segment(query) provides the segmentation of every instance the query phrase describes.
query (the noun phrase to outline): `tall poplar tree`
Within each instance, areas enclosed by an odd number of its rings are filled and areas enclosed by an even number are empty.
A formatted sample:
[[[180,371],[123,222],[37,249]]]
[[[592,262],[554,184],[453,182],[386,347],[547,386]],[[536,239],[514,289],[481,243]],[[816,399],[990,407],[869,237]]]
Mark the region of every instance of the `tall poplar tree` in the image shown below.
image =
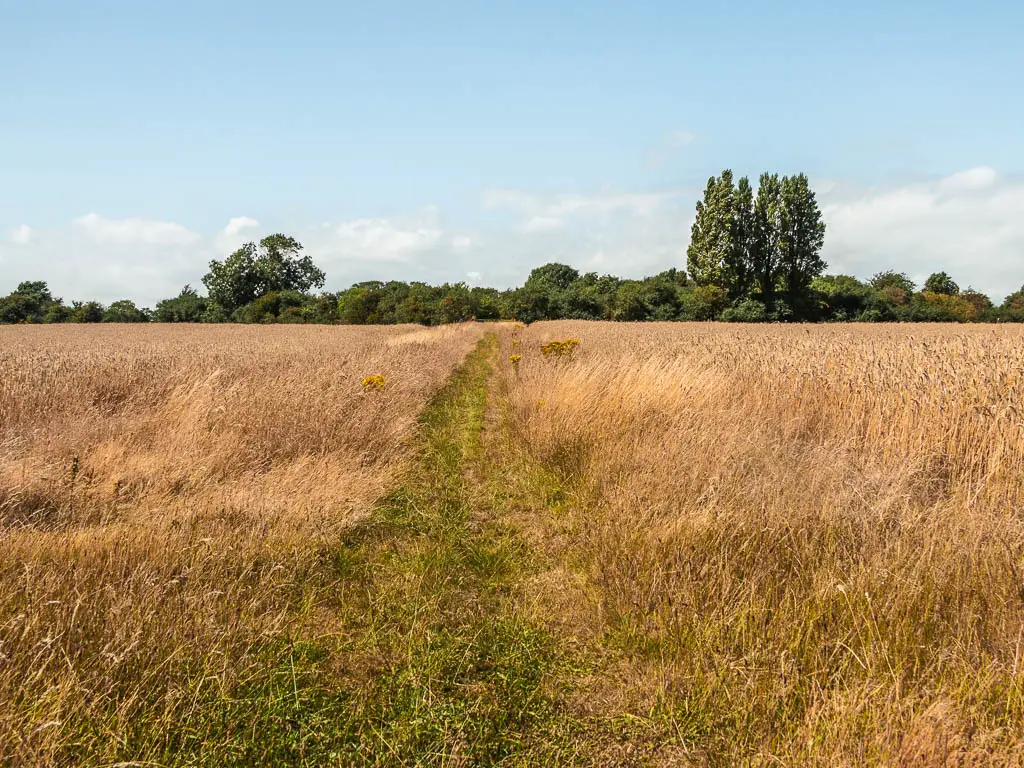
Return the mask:
[[[727,276],[730,299],[736,300],[748,296],[752,287],[754,278],[753,265],[753,252],[755,245],[756,227],[753,190],[747,177],[742,177],[738,182],[732,198],[733,206],[730,231],[731,245],[726,265]]]
[[[783,298],[797,316],[811,317],[813,308],[808,301],[812,281],[821,274],[826,266],[820,255],[824,240],[825,226],[813,192],[805,174],[782,177],[774,173],[761,173],[756,196],[748,178],[743,177],[734,185],[732,172],[727,170],[709,179],[693,225],[688,253],[688,271],[697,286],[714,286],[727,291],[729,299],[735,303],[747,298],[758,298],[771,311],[777,310],[776,303]]]
[[[814,193],[811,189],[806,175],[802,173],[782,179],[781,192],[783,211],[779,236],[780,272],[785,298],[791,309],[805,306],[812,280],[824,272],[826,265],[820,255],[824,241],[825,227]]]
[[[751,268],[753,275],[753,281],[763,303],[771,310],[774,306],[782,264],[781,243],[781,234],[784,228],[785,212],[782,196],[782,182],[777,174],[762,173],[754,206],[754,233],[752,238],[751,259]]]
[[[696,218],[691,231],[691,241],[687,251],[687,265],[690,278],[699,286],[714,285],[729,290],[729,264],[732,257],[732,228],[734,187],[732,170],[724,170],[720,176],[709,178],[702,201],[698,202]]]

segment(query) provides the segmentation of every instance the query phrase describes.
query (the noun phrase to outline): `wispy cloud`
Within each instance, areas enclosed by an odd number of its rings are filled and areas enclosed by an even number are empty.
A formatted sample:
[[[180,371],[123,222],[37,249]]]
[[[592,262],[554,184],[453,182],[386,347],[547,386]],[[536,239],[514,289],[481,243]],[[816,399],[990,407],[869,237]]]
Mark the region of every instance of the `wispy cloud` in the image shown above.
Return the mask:
[[[434,249],[440,244],[445,233],[439,222],[436,208],[429,206],[416,215],[393,220],[386,218],[366,218],[344,221],[336,226],[328,243],[341,258],[377,261],[408,261],[419,253]]]
[[[1024,281],[1024,179],[1004,177],[989,167],[977,167],[926,183],[916,183],[888,189],[860,191],[844,189],[841,184],[822,197],[824,218],[828,226],[824,254],[833,272],[849,272],[865,277],[875,272],[891,268],[907,272],[920,283],[934,271],[946,271],[965,287],[969,283],[997,299],[1019,288]]]
[[[687,131],[677,129],[668,132],[663,136],[660,142],[645,153],[645,166],[650,170],[654,170],[667,164],[686,147],[695,141],[696,135]]]
[[[246,229],[251,229],[259,226],[259,220],[246,216],[232,217],[222,232],[228,236],[236,236]]]
[[[513,190],[493,190],[485,193],[482,204],[485,210],[493,211],[507,209],[527,215],[515,227],[517,231],[524,233],[548,232],[564,228],[571,223],[604,218],[610,215],[624,215],[628,217],[654,218],[666,205],[684,194],[680,191],[625,193],[621,192],[584,194],[575,193],[553,194],[534,194]]]
[[[153,245],[184,245],[198,242],[201,238],[198,234],[177,223],[157,220],[149,220],[137,218],[121,219],[107,219],[95,213],[90,213],[73,220],[83,230],[97,243],[109,243],[128,244],[139,243]]]
[[[526,233],[532,233],[550,231],[560,229],[565,226],[563,219],[553,216],[533,216],[518,226],[519,231]]]
[[[11,243],[18,245],[26,245],[30,243],[33,237],[34,233],[31,227],[23,224],[8,231],[7,238]]]

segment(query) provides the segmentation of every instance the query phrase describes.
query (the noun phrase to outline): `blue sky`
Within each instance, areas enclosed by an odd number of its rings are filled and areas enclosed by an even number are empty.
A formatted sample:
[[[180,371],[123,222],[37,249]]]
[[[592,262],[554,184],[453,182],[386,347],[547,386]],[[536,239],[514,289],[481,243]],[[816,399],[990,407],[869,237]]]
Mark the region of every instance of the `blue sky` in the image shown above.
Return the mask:
[[[684,263],[693,206],[707,177],[726,167],[754,176],[766,169],[810,174],[829,224],[825,253],[832,269],[861,275],[892,266],[922,277],[939,268],[998,297],[1024,283],[1024,51],[1024,2],[789,2],[475,3],[177,2],[0,2],[0,293],[23,279],[46,279],[67,298],[134,298],[149,305],[188,282],[199,283],[207,262],[270,230],[296,234],[326,269],[332,289],[366,278],[461,280],[504,286],[521,282],[531,267],[557,258],[583,269],[637,276]]]

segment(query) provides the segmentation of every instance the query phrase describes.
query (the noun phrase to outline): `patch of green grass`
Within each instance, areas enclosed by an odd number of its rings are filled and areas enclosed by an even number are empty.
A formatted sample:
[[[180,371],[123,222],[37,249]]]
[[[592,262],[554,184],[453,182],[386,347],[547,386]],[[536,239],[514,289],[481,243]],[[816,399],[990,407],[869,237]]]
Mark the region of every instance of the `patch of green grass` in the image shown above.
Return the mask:
[[[420,459],[399,488],[386,498],[373,517],[349,543],[371,567],[364,606],[346,605],[346,613],[354,627],[347,652],[354,656],[367,654],[386,659],[386,667],[360,692],[355,717],[365,764],[504,764],[526,759],[557,723],[560,709],[551,679],[556,676],[559,658],[549,634],[519,617],[509,585],[530,569],[530,554],[512,530],[473,509],[473,490],[487,403],[487,384],[495,340],[488,336],[422,415]]]

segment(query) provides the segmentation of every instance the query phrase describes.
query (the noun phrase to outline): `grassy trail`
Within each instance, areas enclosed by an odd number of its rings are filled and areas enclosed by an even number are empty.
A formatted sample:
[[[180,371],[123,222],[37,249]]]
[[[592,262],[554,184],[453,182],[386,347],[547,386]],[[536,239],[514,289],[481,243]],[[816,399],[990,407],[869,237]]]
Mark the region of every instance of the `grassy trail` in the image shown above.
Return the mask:
[[[337,559],[349,585],[339,606],[351,631],[343,657],[366,678],[357,706],[348,711],[349,750],[345,765],[688,765],[670,714],[631,706],[619,696],[608,668],[622,659],[598,638],[580,638],[562,631],[570,602],[582,597],[566,563],[530,548],[522,522],[532,516],[557,514],[561,491],[556,478],[515,450],[504,433],[503,397],[490,366],[499,350],[497,337],[489,333],[422,415],[419,458],[399,488],[383,500],[372,517],[353,532]]]
[[[351,628],[346,650],[350,665],[372,675],[351,715],[359,750],[348,758],[365,764],[446,765],[504,765],[573,762],[572,722],[560,711],[558,681],[571,671],[545,630],[525,619],[518,607],[518,585],[533,568],[531,555],[515,531],[479,504],[485,478],[481,438],[487,413],[487,387],[497,340],[489,334],[423,413],[419,459],[400,486],[379,505],[374,515],[354,532],[336,557],[350,585],[342,605]]]
[[[104,752],[118,761],[97,761],[93,749],[67,755],[82,764],[247,766],[252,765],[350,766],[629,765],[667,764],[655,758],[674,740],[652,713],[642,716],[592,701],[596,689],[608,690],[605,672],[610,659],[599,638],[580,641],[559,631],[558,598],[573,600],[572,591],[551,589],[551,574],[565,574],[564,564],[550,561],[526,543],[521,515],[546,515],[559,496],[547,475],[521,460],[503,437],[501,399],[491,365],[499,349],[496,334],[487,334],[423,412],[415,439],[416,458],[395,489],[378,503],[371,515],[322,552],[319,565],[295,582],[295,623],[287,633],[258,639],[238,685],[221,687],[200,676],[186,684],[192,704],[186,717],[166,717],[156,702],[119,744],[109,744]]]

